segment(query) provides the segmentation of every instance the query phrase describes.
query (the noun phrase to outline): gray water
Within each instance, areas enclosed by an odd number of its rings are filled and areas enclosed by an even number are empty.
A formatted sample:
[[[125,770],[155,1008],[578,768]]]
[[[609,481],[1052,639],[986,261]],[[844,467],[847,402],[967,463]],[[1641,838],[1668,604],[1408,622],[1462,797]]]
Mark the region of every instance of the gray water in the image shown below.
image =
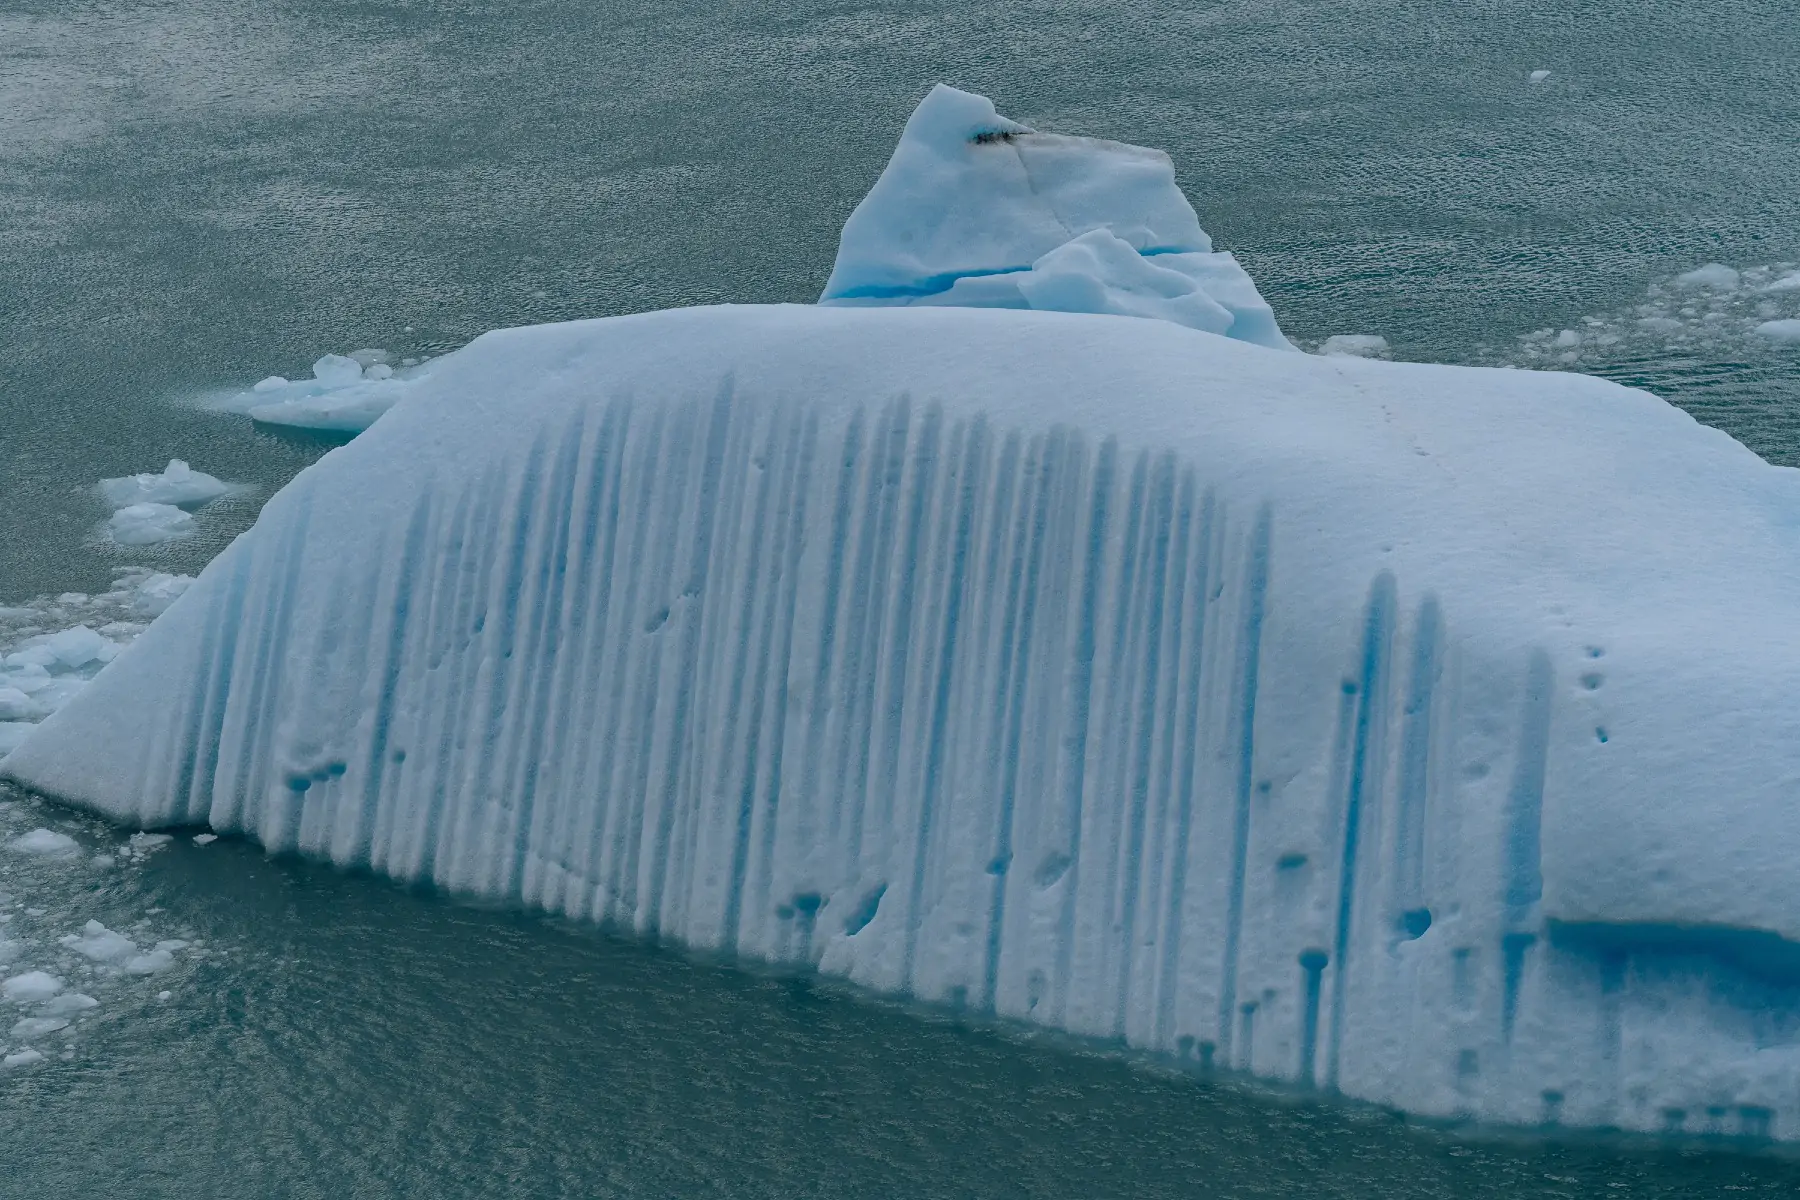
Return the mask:
[[[812,299],[828,270],[838,227],[877,174],[911,105],[937,79],[993,94],[1004,112],[1042,127],[1166,147],[1214,239],[1240,255],[1296,339],[1378,332],[1406,359],[1585,368],[1655,390],[1780,464],[1800,464],[1800,354],[1741,336],[1755,299],[1690,296],[1667,281],[1709,260],[1745,268],[1800,259],[1800,9],[1785,0],[1427,3],[1417,0],[1170,4],[1077,0],[760,4],[195,0],[178,5],[0,0],[0,603],[44,592],[98,591],[121,562],[193,570],[254,517],[254,502],[210,513],[202,538],[127,555],[98,541],[93,481],[180,458],[268,495],[324,449],[177,403],[362,346],[436,354],[492,327],[699,303]],[[1336,1106],[1284,1101],[1071,1048],[941,1021],[520,917],[478,911],[234,847],[181,842],[123,870],[0,863],[18,929],[67,932],[89,917],[192,931],[225,950],[107,995],[64,1058],[0,1077],[0,1195],[1457,1196],[1689,1196],[1800,1185],[1790,1162],[1718,1149],[1587,1139],[1472,1143]],[[1567,328],[1608,332],[1561,363],[1527,334]],[[1641,305],[1688,315],[1688,333],[1657,338],[1633,324]],[[10,827],[58,820],[54,811],[17,808]]]

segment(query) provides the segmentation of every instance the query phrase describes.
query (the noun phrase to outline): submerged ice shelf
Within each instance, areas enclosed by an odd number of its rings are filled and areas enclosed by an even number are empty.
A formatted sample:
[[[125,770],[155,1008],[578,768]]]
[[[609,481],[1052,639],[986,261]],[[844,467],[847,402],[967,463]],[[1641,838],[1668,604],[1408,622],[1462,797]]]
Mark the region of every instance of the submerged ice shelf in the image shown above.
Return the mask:
[[[1800,776],[1800,709],[1793,702],[1800,480],[1651,396],[1583,376],[1388,363],[1375,336],[1332,338],[1322,356],[1295,354],[1236,261],[1215,253],[1157,151],[1025,131],[981,98],[940,88],[921,106],[881,180],[850,222],[822,305],[698,309],[492,333],[401,381],[368,351],[262,390],[374,425],[300,475],[158,621],[0,763],[0,774],[123,821],[239,831],[264,843],[973,1010],[1439,1116],[1800,1138],[1800,822],[1786,782]],[[1678,289],[1740,287],[1719,270]]]
[[[1800,481],[1650,396],[1581,376],[1423,366],[1274,352],[1156,321],[1022,312],[776,307],[701,309],[489,334],[456,355],[369,433],[305,471],[138,641],[0,767],[13,778],[123,820],[240,830],[262,842],[962,1006],[1440,1115],[1800,1136],[1799,821],[1785,795],[1800,745],[1787,687]]]

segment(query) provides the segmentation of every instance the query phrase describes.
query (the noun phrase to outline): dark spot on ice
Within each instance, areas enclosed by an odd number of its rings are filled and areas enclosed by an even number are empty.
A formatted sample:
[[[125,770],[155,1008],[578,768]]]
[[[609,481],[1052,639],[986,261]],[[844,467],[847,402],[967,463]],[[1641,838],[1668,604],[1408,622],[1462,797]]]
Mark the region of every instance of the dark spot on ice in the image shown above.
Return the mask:
[[[1591,658],[1599,658],[1603,656],[1604,652],[1603,648],[1596,646],[1589,646],[1586,650],[1587,656]]]
[[[1605,679],[1600,673],[1590,673],[1582,676],[1581,680],[1582,686],[1587,690],[1591,691],[1599,689]]]
[[[1429,908],[1421,907],[1403,912],[1401,920],[1402,927],[1408,938],[1416,940],[1431,928],[1432,916]]]
[[[645,633],[655,633],[665,625],[670,615],[670,609],[665,606],[650,616],[644,628]]]
[[[348,765],[340,761],[327,764],[326,771],[331,777],[340,777],[346,773]],[[404,752],[397,752],[401,758]]]
[[[792,905],[795,910],[808,917],[815,915],[822,905],[823,901],[819,893],[812,892],[798,894],[793,898]]]
[[[1464,773],[1467,778],[1474,779],[1484,778],[1489,772],[1488,764],[1480,762],[1470,764],[1464,768]]]
[[[1355,681],[1350,679],[1346,679],[1341,683],[1342,690],[1345,695],[1354,695],[1357,690],[1357,685]]]
[[[793,918],[795,914],[795,910],[791,905],[785,904],[780,904],[775,911],[778,918],[785,921]]]
[[[311,787],[312,781],[308,776],[295,774],[289,777],[287,784],[288,788],[297,793],[304,793]]]
[[[969,139],[973,144],[983,145],[1001,143],[1010,144],[1018,135],[1018,131],[1004,130],[989,130],[976,133]]]
[[[1001,876],[1006,874],[1010,866],[1010,855],[1004,855],[994,858],[988,865],[986,870],[989,875]]]
[[[1290,852],[1281,856],[1276,863],[1277,869],[1288,870],[1295,870],[1307,864],[1308,856],[1302,853]]]
[[[1597,727],[1595,731],[1596,738],[1599,743],[1604,744],[1608,742],[1609,738],[1606,730],[1601,727]]]

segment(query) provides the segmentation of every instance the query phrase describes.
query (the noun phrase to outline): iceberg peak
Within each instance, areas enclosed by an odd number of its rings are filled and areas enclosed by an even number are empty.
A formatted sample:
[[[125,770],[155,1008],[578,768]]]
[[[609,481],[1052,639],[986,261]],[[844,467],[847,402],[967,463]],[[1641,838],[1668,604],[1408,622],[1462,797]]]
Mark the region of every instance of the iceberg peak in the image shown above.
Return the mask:
[[[827,305],[996,307],[1151,317],[1276,348],[1290,349],[1265,301],[1232,255],[1217,252],[1175,180],[1173,163],[1163,151],[1087,137],[1042,133],[1000,114],[988,98],[939,84],[914,111],[884,172],[845,225],[836,262],[819,303]]]

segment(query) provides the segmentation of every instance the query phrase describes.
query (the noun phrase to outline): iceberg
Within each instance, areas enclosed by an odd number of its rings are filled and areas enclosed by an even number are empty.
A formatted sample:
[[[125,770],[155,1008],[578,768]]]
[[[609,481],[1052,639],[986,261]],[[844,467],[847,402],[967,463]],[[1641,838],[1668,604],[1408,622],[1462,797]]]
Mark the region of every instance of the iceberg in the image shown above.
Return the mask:
[[[1000,115],[987,98],[939,84],[914,112],[885,171],[845,225],[837,258],[819,304],[841,306],[948,305],[1123,315],[1159,319],[1276,348],[1292,349],[1251,279],[1230,253],[1216,252],[1175,180],[1173,164],[1164,152],[1099,139],[1039,133]]]
[[[368,433],[305,470],[148,630],[0,765],[12,779],[126,822],[240,832],[263,843],[920,998],[1445,1117],[1800,1135],[1800,820],[1786,783],[1800,773],[1800,714],[1791,700],[1800,480],[1649,395],[1587,377],[1285,354],[1161,321],[1026,311],[776,306],[687,310],[489,333],[453,357]]]
[[[870,303],[710,307],[497,331],[434,363],[365,434],[312,464],[146,629],[0,763],[0,775],[135,827],[206,827],[295,852],[1116,1046],[1450,1119],[1800,1138],[1800,712],[1792,685],[1800,669],[1800,479],[1650,395],[1586,376],[1309,355],[1138,313],[904,302],[1004,263],[1020,293],[1078,295],[1126,242],[1147,266],[1206,250],[1154,154],[1117,154],[1120,178],[1068,190],[1061,231],[1041,225],[1001,159],[989,183],[944,148],[1008,129],[967,98],[934,92],[878,187],[920,179],[915,207],[964,205],[980,239],[919,215],[912,240],[874,236],[909,219],[900,198],[859,208],[832,280]],[[1115,151],[1047,143],[1037,193],[1057,198]],[[126,972],[155,969],[157,952],[91,925],[66,948]],[[985,193],[1009,218],[983,226]]]

